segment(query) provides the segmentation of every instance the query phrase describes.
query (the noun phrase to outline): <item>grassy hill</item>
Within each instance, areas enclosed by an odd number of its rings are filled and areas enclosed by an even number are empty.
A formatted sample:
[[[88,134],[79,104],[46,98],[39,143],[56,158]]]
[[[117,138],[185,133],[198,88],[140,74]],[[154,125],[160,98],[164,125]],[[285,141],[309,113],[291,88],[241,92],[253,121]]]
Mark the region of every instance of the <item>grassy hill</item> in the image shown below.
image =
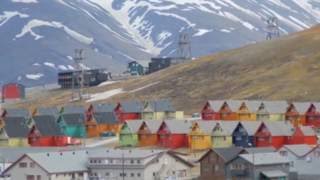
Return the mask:
[[[92,88],[88,92],[94,93],[107,91],[120,88],[127,93],[118,94],[102,101],[104,102],[117,102],[122,100],[135,99],[147,99],[168,98],[172,100],[178,109],[186,111],[190,113],[199,111],[207,99],[255,99],[284,100],[298,100],[300,101],[309,100],[313,101],[320,100],[320,27],[318,26],[308,30],[275,40],[249,45],[241,48],[219,53],[205,57],[183,64],[177,65],[150,75],[100,87]],[[19,103],[18,106],[39,106],[62,105],[66,103],[70,100],[70,92],[66,91],[56,90],[43,96],[33,95],[31,100],[27,103]],[[88,102],[80,102],[85,105]]]

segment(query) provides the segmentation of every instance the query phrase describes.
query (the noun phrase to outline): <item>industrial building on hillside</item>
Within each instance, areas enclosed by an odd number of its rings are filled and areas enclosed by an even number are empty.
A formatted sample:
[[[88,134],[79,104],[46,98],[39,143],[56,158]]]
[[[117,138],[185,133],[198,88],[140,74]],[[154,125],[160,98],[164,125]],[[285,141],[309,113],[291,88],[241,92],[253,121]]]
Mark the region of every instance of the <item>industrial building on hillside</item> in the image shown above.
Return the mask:
[[[151,58],[151,62],[148,65],[148,74],[150,74],[163,69],[170,67],[172,65],[179,64],[191,60],[186,58],[167,57],[158,57],[156,58]]]

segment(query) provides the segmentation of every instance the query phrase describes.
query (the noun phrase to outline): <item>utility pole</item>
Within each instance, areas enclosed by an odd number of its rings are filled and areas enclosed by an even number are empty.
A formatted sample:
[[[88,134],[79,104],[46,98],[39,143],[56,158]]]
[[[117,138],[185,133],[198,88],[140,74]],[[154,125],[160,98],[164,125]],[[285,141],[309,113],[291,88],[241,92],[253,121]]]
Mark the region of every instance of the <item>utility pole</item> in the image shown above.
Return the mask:
[[[72,100],[75,100],[75,96],[78,96],[78,99],[81,101],[83,99],[83,95],[84,79],[84,70],[83,65],[84,59],[83,55],[84,51],[83,49],[75,49],[74,53],[75,53],[73,60],[74,60],[76,67],[76,72],[75,70],[72,74]]]
[[[125,172],[124,167],[125,169],[124,164],[124,154],[122,151],[122,180],[125,180],[125,173],[124,175]]]
[[[179,58],[181,58],[185,60],[190,59],[192,58],[191,49],[191,44],[190,37],[188,33],[181,32],[179,35],[178,50],[178,54]]]
[[[269,17],[269,18],[265,20],[267,25],[266,26],[266,40],[273,40],[271,39],[276,38],[280,36],[279,23],[279,21],[277,17],[273,16],[274,17]]]

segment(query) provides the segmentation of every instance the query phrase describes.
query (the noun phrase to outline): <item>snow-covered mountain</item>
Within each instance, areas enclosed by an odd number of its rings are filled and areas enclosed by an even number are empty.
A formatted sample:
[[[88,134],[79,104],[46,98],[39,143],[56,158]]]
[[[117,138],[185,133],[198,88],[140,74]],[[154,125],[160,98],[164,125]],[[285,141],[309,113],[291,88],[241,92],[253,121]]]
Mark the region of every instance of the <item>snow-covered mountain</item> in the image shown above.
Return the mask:
[[[265,23],[263,19],[274,15],[279,18],[282,34],[298,31],[312,26],[320,22],[320,0],[174,0],[0,0],[0,55],[1,59],[0,74],[1,83],[12,81],[19,81],[29,86],[55,82],[57,72],[74,68],[72,57],[75,48],[85,48],[85,64],[90,67],[102,67],[114,72],[122,72],[125,68],[128,61],[134,59],[146,64],[151,56],[175,56],[176,54],[179,32],[188,32],[191,37],[193,56],[199,56],[263,40],[265,36]]]

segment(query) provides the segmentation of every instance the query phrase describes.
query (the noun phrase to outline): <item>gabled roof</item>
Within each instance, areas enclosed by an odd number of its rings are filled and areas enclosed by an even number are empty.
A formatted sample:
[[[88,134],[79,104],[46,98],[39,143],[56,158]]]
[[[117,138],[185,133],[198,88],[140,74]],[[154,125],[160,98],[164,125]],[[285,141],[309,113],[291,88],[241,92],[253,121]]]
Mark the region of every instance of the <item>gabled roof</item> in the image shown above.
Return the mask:
[[[314,148],[313,148],[310,146],[306,144],[299,144],[295,145],[284,145],[279,151],[283,150],[281,149],[287,149],[285,150],[289,151],[294,155],[298,157],[302,157],[310,153]]]
[[[135,149],[131,149],[127,150],[123,149],[113,149],[97,148],[99,149],[94,149],[90,151],[89,152],[89,158],[130,158],[143,159],[151,157],[160,154],[158,153],[166,152],[163,150],[153,150]]]
[[[113,112],[116,106],[115,104],[94,104],[93,106],[94,112]]]
[[[291,123],[282,122],[279,121],[275,122],[265,121],[262,123],[264,123],[270,132],[272,136],[290,136],[294,133],[294,129]]]
[[[63,114],[85,114],[85,108],[81,106],[64,106],[63,109]]]
[[[269,152],[271,153],[266,153],[248,154],[240,154],[239,157],[243,159],[252,164],[257,165],[265,165],[282,164],[288,163],[290,162],[288,158],[281,156],[279,153],[275,152]]]
[[[250,112],[257,112],[259,108],[259,106],[260,106],[262,102],[260,101],[251,100],[249,101],[244,101],[244,102],[246,106]]]
[[[216,112],[220,111],[220,110],[222,106],[225,102],[225,100],[209,100],[208,102],[211,108]]]
[[[143,122],[142,120],[129,120],[131,121],[126,121],[125,123],[128,127],[132,133],[137,133],[139,130]]]
[[[144,120],[144,122],[149,129],[151,133],[157,133],[163,121],[159,120]]]
[[[240,107],[243,102],[244,101],[236,100],[227,100],[226,102],[228,106],[232,112],[237,112],[240,108]]]
[[[262,101],[262,102],[265,106],[265,107],[270,114],[285,114],[287,110],[288,104],[286,101]]]
[[[215,126],[217,122],[218,121],[205,121],[202,120],[195,122],[199,127],[203,133],[205,133],[209,135],[211,134],[213,129]]]
[[[165,99],[161,99],[163,100],[148,101],[144,103],[146,104],[144,106],[152,107],[151,108],[152,112],[174,112],[176,111],[169,100]],[[145,108],[147,107],[143,107]]]
[[[253,136],[256,132],[260,126],[261,124],[261,122],[257,121],[241,121],[240,123],[247,132],[249,136]]]
[[[143,110],[144,105],[143,104],[141,101],[128,101],[126,102],[121,102],[120,104],[122,108],[123,111],[127,113],[141,113]]]
[[[119,123],[119,122],[115,113],[113,112],[97,112],[93,114],[94,118],[98,125],[99,124],[115,124]]]
[[[232,135],[235,129],[239,123],[238,121],[219,121],[221,122],[217,122],[215,127],[214,128],[218,126],[219,124],[222,129],[222,133],[219,133],[219,135],[223,135],[228,136]]]
[[[83,114],[63,114],[63,118],[64,122],[68,125],[84,125],[85,119],[85,115]]]
[[[293,105],[299,114],[305,114],[308,110],[311,105],[311,103],[309,102],[294,102],[290,105]]]
[[[50,115],[42,115],[40,116],[34,116],[33,118],[35,122],[35,126],[39,131],[42,136],[60,136],[64,134],[58,125],[54,116]]]
[[[55,107],[50,107],[48,108],[38,108],[37,111],[37,115],[53,115],[57,116],[59,114],[59,110]]]
[[[304,135],[307,136],[316,136],[316,133],[314,129],[310,126],[299,126],[299,127]]]
[[[193,124],[189,121],[179,120],[165,120],[163,123],[165,124],[172,134],[188,134],[192,125]]]
[[[8,137],[11,138],[25,138],[28,136],[29,130],[29,129],[26,124],[26,119],[23,117],[5,117],[5,123],[4,130],[5,130]]]
[[[250,154],[255,153],[265,153],[272,152],[276,152],[276,149],[272,147],[254,147],[250,148],[245,148],[246,153]]]
[[[30,116],[29,111],[26,109],[18,108],[14,108],[16,109],[5,109],[6,115],[6,117],[26,117],[26,118]]]
[[[217,153],[223,160],[224,158],[225,163],[226,163],[237,157],[241,152],[243,152],[244,149],[240,147],[229,147],[227,148],[214,148],[213,151]]]

